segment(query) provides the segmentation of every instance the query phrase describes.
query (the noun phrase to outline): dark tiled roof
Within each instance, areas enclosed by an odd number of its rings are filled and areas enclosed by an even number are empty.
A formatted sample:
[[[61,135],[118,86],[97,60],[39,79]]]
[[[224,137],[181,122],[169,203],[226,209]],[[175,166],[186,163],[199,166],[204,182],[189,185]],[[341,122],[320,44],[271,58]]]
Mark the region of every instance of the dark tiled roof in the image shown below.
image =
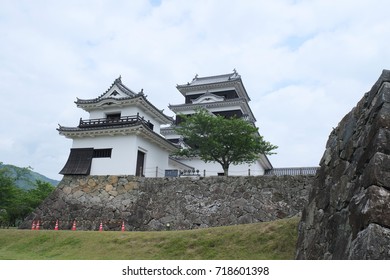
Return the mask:
[[[250,99],[243,84],[240,76],[234,68],[233,73],[211,76],[199,77],[197,74],[192,81],[185,84],[179,85],[178,84],[176,88],[184,95],[186,95],[186,93],[201,89],[206,89],[219,88],[220,86],[233,85],[239,90],[244,98],[250,101]]]
[[[71,151],[68,159],[65,165],[61,171],[60,170],[60,174],[65,175],[89,175],[90,173],[91,165],[93,154],[93,148],[81,148],[77,149],[71,149]]]
[[[293,176],[300,175],[315,175],[319,167],[294,167],[292,168],[274,168],[266,171],[265,174],[267,176],[278,176],[289,175]]]
[[[164,110],[160,110],[156,107],[147,99],[145,94],[143,92],[143,88],[139,93],[135,93],[124,85],[121,80],[121,77],[118,77],[112,84],[103,94],[96,98],[90,99],[81,99],[77,98],[75,102],[78,106],[78,107],[87,108],[94,105],[100,102],[110,102],[112,99],[112,102],[125,102],[133,100],[134,101],[139,101],[145,105],[149,110],[154,111],[155,115],[162,121],[167,123],[171,123],[174,121],[172,117],[168,116],[163,113]],[[127,96],[121,97],[114,97],[110,96],[106,97],[105,96],[115,85]]]
[[[82,126],[80,125],[76,127],[70,127],[60,126],[56,129],[60,132],[84,131],[93,130],[111,129],[118,128],[132,127],[133,126],[143,125],[149,129],[151,129],[145,121],[138,120],[140,121],[132,121],[113,124],[106,123],[108,124],[94,125],[84,125]]]
[[[184,87],[189,86],[202,85],[216,83],[226,82],[240,79],[240,75],[236,72],[234,71],[233,73],[218,75],[214,76],[198,77],[198,75],[196,75],[192,81],[188,83],[183,85],[179,85],[178,87]]]
[[[108,92],[116,85],[122,92],[128,96],[129,97],[124,97],[119,99],[124,99],[131,98],[135,97],[141,93],[137,94],[128,88],[123,84],[122,85],[121,76],[117,78],[105,92],[96,98],[92,99],[81,99],[77,98],[76,104],[83,104],[94,103],[99,101],[102,100],[103,96]]]

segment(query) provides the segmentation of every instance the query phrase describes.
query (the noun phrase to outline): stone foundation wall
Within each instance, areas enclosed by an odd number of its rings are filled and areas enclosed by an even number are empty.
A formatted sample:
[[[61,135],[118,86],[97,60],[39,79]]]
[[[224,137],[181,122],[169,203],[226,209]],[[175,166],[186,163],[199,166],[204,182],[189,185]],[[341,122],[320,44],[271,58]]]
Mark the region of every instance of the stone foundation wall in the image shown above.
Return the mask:
[[[378,80],[372,88],[340,122],[330,135],[327,143],[325,152],[320,163],[320,168],[314,181],[308,204],[303,212],[299,227],[299,232],[296,259],[390,259],[390,91],[390,70],[384,70]]]
[[[301,212],[308,199],[308,195],[314,176],[283,176],[233,177],[181,178],[142,178],[131,176],[64,176],[58,187],[22,224],[21,228],[31,228],[32,220],[40,220],[42,229],[53,229],[58,218],[60,229],[71,229],[73,221],[76,220],[77,230],[98,230],[101,221],[105,230],[120,230],[123,221],[127,230],[168,230],[189,229],[249,223],[274,220],[293,216]]]

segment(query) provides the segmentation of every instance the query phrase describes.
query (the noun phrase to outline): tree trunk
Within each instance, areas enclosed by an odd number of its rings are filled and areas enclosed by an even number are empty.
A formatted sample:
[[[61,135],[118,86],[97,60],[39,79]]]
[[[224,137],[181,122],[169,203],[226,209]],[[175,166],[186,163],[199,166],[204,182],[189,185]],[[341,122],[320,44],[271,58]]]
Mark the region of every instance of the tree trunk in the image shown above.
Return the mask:
[[[224,176],[228,176],[229,165],[223,165],[224,175]]]

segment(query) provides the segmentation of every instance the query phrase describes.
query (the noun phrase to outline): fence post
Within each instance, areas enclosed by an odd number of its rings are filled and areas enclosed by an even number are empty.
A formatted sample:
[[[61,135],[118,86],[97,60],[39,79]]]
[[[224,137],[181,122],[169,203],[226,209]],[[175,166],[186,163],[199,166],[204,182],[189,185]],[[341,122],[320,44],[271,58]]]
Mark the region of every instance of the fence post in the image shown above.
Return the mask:
[[[156,170],[155,175],[157,176],[155,176],[157,179],[158,175],[158,166],[156,166]]]
[[[203,173],[203,177],[206,177],[206,170],[204,169]]]
[[[251,171],[249,167],[248,172],[248,176],[251,176]]]

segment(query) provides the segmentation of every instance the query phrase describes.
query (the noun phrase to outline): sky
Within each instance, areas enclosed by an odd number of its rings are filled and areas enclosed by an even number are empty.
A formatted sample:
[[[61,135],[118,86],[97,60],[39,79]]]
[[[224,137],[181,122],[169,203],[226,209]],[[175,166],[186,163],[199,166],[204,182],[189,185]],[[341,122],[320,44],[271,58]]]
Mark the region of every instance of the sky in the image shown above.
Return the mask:
[[[280,147],[269,158],[274,167],[287,167],[318,166],[330,132],[374,84],[383,70],[390,68],[390,21],[385,0],[289,0],[229,1],[206,0],[194,1],[166,0],[146,0],[42,1],[0,0],[0,89],[1,105],[0,136],[0,162],[26,167],[58,181],[63,177],[59,174],[67,159],[73,141],[57,134],[58,125],[77,126],[80,117],[88,119],[88,113],[74,105],[76,98],[95,98],[107,90],[115,79],[121,76],[124,84],[137,93],[143,89],[149,101],[170,116],[174,116],[167,105],[184,103],[184,98],[176,88],[176,84],[186,84],[197,74],[201,77],[228,73],[237,70],[251,99],[249,104],[256,118],[260,133],[266,140]]]

